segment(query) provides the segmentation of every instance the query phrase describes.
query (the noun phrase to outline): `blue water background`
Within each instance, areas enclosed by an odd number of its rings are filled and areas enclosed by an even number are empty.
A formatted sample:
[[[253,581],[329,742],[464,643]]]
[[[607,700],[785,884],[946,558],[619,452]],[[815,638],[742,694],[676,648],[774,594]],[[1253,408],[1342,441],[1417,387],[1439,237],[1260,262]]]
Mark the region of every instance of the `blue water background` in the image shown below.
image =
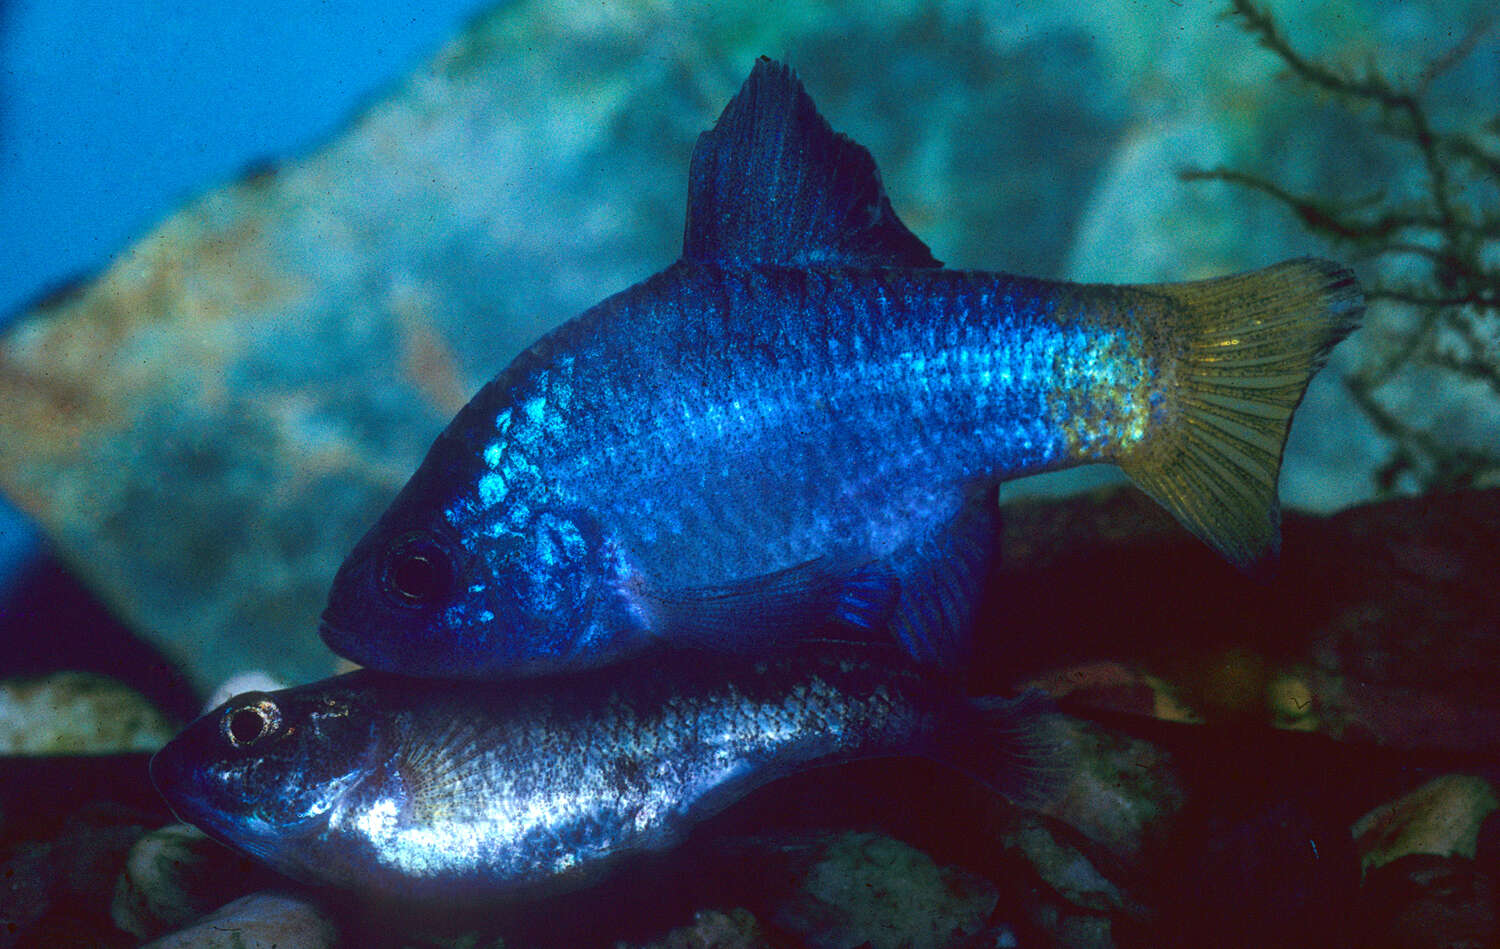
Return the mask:
[[[269,0],[248,4],[177,2],[106,4],[81,0],[0,0],[0,327],[44,295],[102,269],[114,255],[189,198],[256,165],[301,155],[340,129],[349,115],[425,59],[476,13],[495,4],[482,0],[432,0],[423,3]],[[37,547],[37,534],[26,519],[0,500],[0,591]]]

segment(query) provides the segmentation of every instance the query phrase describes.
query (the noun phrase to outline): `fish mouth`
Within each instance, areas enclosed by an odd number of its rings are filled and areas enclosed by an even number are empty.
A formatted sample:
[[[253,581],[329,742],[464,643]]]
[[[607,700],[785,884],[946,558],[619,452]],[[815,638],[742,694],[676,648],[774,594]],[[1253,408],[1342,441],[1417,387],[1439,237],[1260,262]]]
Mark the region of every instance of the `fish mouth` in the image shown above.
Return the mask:
[[[362,665],[368,664],[359,656],[359,638],[351,633],[348,628],[331,621],[325,616],[320,621],[318,630],[320,639],[335,653]]]
[[[278,855],[290,835],[283,831],[274,831],[221,812],[211,804],[200,777],[193,768],[191,755],[182,753],[174,740],[153,755],[148,766],[151,781],[179,822],[191,825],[218,842],[273,866],[278,866]],[[316,832],[328,823],[328,814],[309,820],[307,828],[297,828],[299,835]]]
[[[175,742],[170,742],[152,756],[147,767],[150,779],[158,794],[164,799],[175,816],[181,821],[192,823],[189,815],[185,815],[178,801],[183,799],[182,789],[186,781],[188,773],[184,766],[183,757],[174,750]]]
[[[235,836],[215,812],[206,802],[206,797],[193,769],[190,756],[181,752],[175,739],[155,753],[149,762],[148,769],[152,783],[173,814],[180,822],[193,825],[221,842],[233,846],[239,845]]]

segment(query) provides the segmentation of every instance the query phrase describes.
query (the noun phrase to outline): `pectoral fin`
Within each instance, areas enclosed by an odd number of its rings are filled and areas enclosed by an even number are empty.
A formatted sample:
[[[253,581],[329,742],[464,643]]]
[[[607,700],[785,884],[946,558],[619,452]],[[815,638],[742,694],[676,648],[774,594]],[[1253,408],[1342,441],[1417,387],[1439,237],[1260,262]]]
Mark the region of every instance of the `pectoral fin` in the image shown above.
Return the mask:
[[[874,565],[842,570],[830,565],[827,558],[817,558],[791,567],[722,585],[674,590],[653,590],[642,594],[659,620],[657,625],[663,638],[718,651],[757,652],[805,641],[888,642],[886,627],[901,590],[894,576]]]

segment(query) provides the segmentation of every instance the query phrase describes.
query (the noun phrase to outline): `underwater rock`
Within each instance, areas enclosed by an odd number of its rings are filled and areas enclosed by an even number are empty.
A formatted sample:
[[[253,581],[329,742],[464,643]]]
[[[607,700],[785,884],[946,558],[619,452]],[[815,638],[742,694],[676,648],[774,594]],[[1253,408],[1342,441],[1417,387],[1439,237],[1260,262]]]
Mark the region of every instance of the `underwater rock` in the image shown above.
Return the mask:
[[[645,945],[641,949],[770,949],[774,944],[765,940],[753,915],[742,907],[727,911],[707,910],[697,913],[692,924],[673,930],[661,939]]]
[[[1412,853],[1373,870],[1367,875],[1355,917],[1357,922],[1354,946],[1371,949],[1490,949],[1500,943],[1500,922],[1497,918],[1500,890],[1495,879],[1477,868],[1472,860]]]
[[[1203,151],[1196,142],[1280,140],[1282,129],[1257,126],[1255,107],[1279,65],[1268,55],[1220,70],[1226,40],[1215,10],[1188,8],[1120,30],[1116,9],[1077,4],[1050,11],[995,2],[950,11],[909,0],[819,5],[775,16],[750,4],[698,15],[655,4],[612,4],[605,13],[556,0],[525,0],[486,14],[318,151],[205,194],[163,220],[91,283],[41,303],[0,342],[0,488],[40,522],[63,555],[124,620],[182,666],[200,691],[247,667],[295,684],[333,671],[313,628],[335,567],[411,472],[435,433],[482,382],[546,329],[667,263],[677,254],[690,146],[758,53],[774,52],[795,66],[835,125],[872,149],[900,215],[950,265],[1076,277],[1080,220],[1130,218],[1129,199],[1155,200],[1170,162],[1114,159],[1166,112],[1191,131],[1159,155]],[[1301,235],[1268,244],[1261,229],[1234,227],[1251,196],[1229,209],[1217,200],[1174,206],[1172,258],[1151,276],[1183,277],[1247,267],[1309,250]],[[1300,485],[1298,439],[1348,427],[1342,407],[1314,411],[1310,401],[1294,429],[1287,483]],[[1369,496],[1366,471],[1327,468],[1317,503],[1328,506]],[[1293,18],[1329,28],[1330,4]],[[1105,170],[1150,168],[1148,182]],[[1090,213],[1096,189],[1115,211]]]
[[[1056,695],[1079,691],[1080,708],[1145,711],[1166,719],[1266,724],[1402,749],[1433,749],[1465,754],[1500,754],[1500,620],[1492,579],[1500,574],[1500,490],[1472,491],[1364,505],[1325,519],[1288,512],[1283,519],[1284,548],[1273,576],[1250,578],[1218,562],[1134,491],[1115,489],[1063,501],[1015,502],[1004,509],[1000,564],[989,584],[976,638],[976,690],[1002,691],[1018,669]]]
[[[0,755],[50,755],[111,754],[155,751],[173,736],[177,729],[137,692],[108,677],[91,673],[65,671],[34,679],[14,679],[0,682]]]
[[[56,832],[43,838],[18,841],[0,851],[0,943],[0,947],[82,945],[101,947],[134,945],[136,941],[116,928],[109,916],[109,892],[126,859],[126,854],[143,832],[139,813],[116,806],[95,805],[84,809]],[[7,828],[7,837],[15,835],[15,828]]]
[[[110,915],[119,928],[145,940],[183,926],[219,906],[255,890],[274,885],[278,878],[250,858],[232,852],[187,824],[172,824],[147,833],[134,844],[117,881]]]
[[[1113,882],[1105,877],[1075,842],[1061,839],[1054,829],[1037,820],[1025,820],[1005,841],[1006,845],[1017,848],[1035,868],[1044,881],[1075,906],[1102,914],[1124,912],[1143,918],[1147,911],[1138,901],[1131,899]]]
[[[339,943],[335,925],[326,914],[305,900],[278,891],[263,891],[240,898],[201,918],[196,923],[147,944],[150,949],[331,949]]]
[[[1500,807],[1493,785],[1480,777],[1453,774],[1436,778],[1396,800],[1375,808],[1355,822],[1351,831],[1361,855],[1362,866],[1367,872],[1408,855],[1423,854],[1476,858],[1481,829],[1488,817]]]
[[[802,881],[799,892],[775,913],[776,924],[801,936],[816,949],[851,949],[862,945],[874,949],[936,949],[959,944],[980,930],[997,899],[992,883],[953,867],[939,867],[929,856],[901,842],[877,834],[844,834],[828,845]]]
[[[1151,743],[1072,717],[1062,721],[1072,774],[1058,798],[1043,810],[1046,814],[1077,830],[1083,837],[1102,848],[1112,861],[1138,871],[1145,848],[1156,841],[1185,802],[1185,793],[1171,755]]]

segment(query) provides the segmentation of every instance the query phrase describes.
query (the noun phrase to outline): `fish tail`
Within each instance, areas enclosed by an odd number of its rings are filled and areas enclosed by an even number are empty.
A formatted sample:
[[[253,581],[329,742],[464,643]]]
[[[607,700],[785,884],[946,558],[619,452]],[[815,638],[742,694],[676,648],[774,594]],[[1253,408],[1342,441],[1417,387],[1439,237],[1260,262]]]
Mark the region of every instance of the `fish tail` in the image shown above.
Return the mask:
[[[943,757],[1020,806],[1039,808],[1057,799],[1073,772],[1073,761],[1064,736],[1061,718],[1050,698],[1034,688],[1015,698],[974,698],[966,701],[975,714],[969,726],[949,731]]]
[[[1166,334],[1181,348],[1166,391],[1165,423],[1118,459],[1120,467],[1185,526],[1239,567],[1247,568],[1279,551],[1278,479],[1292,416],[1314,374],[1324,365],[1333,346],[1357,326],[1365,308],[1359,283],[1353,272],[1331,261],[1303,257],[1244,274],[1200,281],[1138,288],[1169,301]]]

